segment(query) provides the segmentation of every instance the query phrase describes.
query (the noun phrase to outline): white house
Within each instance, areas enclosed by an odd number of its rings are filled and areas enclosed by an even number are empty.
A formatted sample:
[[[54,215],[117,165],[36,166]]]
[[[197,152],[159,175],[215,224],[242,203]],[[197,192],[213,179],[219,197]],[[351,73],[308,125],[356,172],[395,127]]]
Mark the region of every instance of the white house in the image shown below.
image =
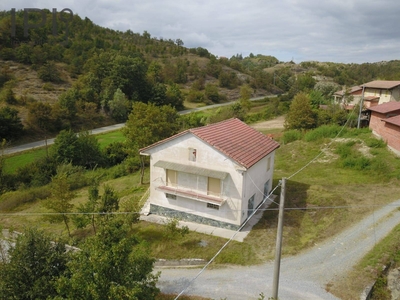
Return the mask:
[[[140,154],[150,156],[150,213],[171,217],[176,217],[183,220],[231,229],[238,229],[271,190],[274,166],[275,150],[280,147],[277,142],[235,118],[206,126],[187,130],[161,141],[140,150]]]

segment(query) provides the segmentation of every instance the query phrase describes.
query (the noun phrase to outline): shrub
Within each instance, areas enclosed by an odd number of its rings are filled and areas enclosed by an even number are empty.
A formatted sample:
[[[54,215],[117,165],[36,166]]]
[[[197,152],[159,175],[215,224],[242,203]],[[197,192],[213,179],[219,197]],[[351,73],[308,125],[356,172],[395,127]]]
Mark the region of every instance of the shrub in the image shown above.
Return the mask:
[[[340,133],[342,129],[343,128],[337,125],[324,125],[306,133],[304,137],[305,141],[309,142],[314,141],[316,141],[325,138],[334,138]]]
[[[59,71],[58,71],[57,67],[54,62],[49,61],[41,67],[39,68],[38,73],[38,77],[44,81],[47,82],[56,82],[54,83],[62,82]]]
[[[291,130],[284,132],[282,139],[283,144],[287,144],[293,142],[297,140],[301,140],[302,136],[302,134],[300,131],[296,130]]]
[[[0,211],[10,211],[16,208],[21,205],[40,199],[45,199],[50,196],[51,192],[48,186],[40,187],[32,188],[25,190],[16,191],[3,194],[0,198]]]
[[[365,142],[368,147],[373,148],[385,148],[386,146],[386,144],[382,139],[370,138],[365,141]]]
[[[106,161],[109,166],[113,166],[119,164],[123,161],[125,160],[128,155],[125,149],[124,143],[122,142],[112,142],[111,144],[107,145],[103,151]]]

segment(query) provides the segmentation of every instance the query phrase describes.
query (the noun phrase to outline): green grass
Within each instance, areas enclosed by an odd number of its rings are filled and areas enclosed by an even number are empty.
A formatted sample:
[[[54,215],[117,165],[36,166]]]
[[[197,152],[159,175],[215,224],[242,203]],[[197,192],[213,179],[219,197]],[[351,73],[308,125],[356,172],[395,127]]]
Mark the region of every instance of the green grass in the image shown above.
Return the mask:
[[[380,144],[370,140],[373,136],[367,131],[348,131],[345,136],[362,140],[368,140],[368,145],[375,146],[371,149],[371,166],[384,160],[387,176],[379,175],[379,166],[375,169],[371,167],[362,169],[342,165],[343,157],[335,152],[342,147],[349,147],[350,152],[363,156],[359,149],[361,142],[337,141],[326,148],[330,140],[324,136],[308,143],[302,139],[283,145],[277,150],[275,160],[274,188],[282,177],[292,177],[287,181],[286,208],[292,208],[285,212],[283,248],[283,255],[292,255],[338,233],[371,212],[372,207],[386,204],[400,197],[400,183],[396,173],[400,168],[400,160]],[[210,259],[227,240],[224,239],[192,232],[184,236],[167,237],[164,226],[142,222],[133,225],[133,230],[150,244],[154,257],[168,259],[197,258]],[[218,257],[215,263],[246,264],[256,264],[273,258],[275,247],[277,216],[277,207],[273,205],[264,214],[259,223],[255,226],[243,243],[232,242]],[[147,189],[148,185],[143,186],[139,184],[139,174],[134,174],[107,181],[118,193],[124,205],[135,204]],[[6,227],[40,226],[65,235],[62,225],[50,225],[37,216],[2,216],[0,223]],[[41,212],[43,209],[40,200],[17,207],[19,212]],[[104,144],[120,139],[122,136],[114,133],[100,136]],[[74,203],[76,205],[87,200],[87,187],[79,191]],[[91,231],[76,231],[76,238],[82,238]],[[280,189],[275,190],[276,195],[280,195]],[[96,170],[99,174],[107,170]],[[149,182],[147,169],[146,182]],[[200,245],[207,244],[206,248]]]
[[[399,225],[393,229],[389,235],[388,235],[371,250],[353,269],[349,274],[330,288],[330,291],[335,295],[341,299],[355,299],[359,297],[360,293],[363,289],[374,281],[378,279],[378,283],[382,280],[386,279],[384,275],[382,275],[382,267],[387,266],[391,261],[395,264],[391,267],[398,267],[400,260],[400,247],[399,243],[400,237],[400,225]],[[391,299],[389,298],[383,298],[376,295],[371,299]],[[379,292],[385,291],[384,287],[381,287]],[[351,285],[347,284],[352,281]]]
[[[39,149],[35,149],[23,152],[18,154],[14,154],[5,158],[5,163],[4,172],[8,174],[10,174],[15,173],[17,169],[26,165],[38,159],[46,156],[46,151],[43,147]]]
[[[126,140],[126,139],[121,130],[118,130],[114,131],[97,135],[96,136],[101,148],[103,149],[104,148],[108,145],[114,142],[122,142]]]
[[[5,161],[5,165],[4,172],[8,174],[12,174],[16,172],[17,169],[26,165],[38,159],[46,156],[46,150],[43,148],[34,149],[11,155],[6,157]],[[121,130],[114,131],[102,134],[96,135],[96,137],[102,149],[113,142],[122,142],[126,140]],[[49,150],[51,147],[49,145]]]

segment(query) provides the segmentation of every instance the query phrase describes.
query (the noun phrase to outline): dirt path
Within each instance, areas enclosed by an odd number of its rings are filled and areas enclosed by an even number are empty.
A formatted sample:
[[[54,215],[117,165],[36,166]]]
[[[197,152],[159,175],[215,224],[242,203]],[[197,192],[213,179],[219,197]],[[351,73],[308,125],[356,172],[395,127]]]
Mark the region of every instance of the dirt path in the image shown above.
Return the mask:
[[[337,281],[343,278],[362,257],[366,255],[369,251],[399,223],[400,217],[400,212],[397,208],[400,204],[399,200],[383,207],[353,226],[336,236],[298,255],[286,258],[282,260],[280,272],[279,299],[297,300],[304,299],[332,300],[337,298],[325,290]],[[267,300],[272,294],[272,288],[274,268],[273,261],[261,265],[245,267],[235,266],[206,270],[195,280],[191,282],[199,273],[199,269],[162,269],[161,277],[158,285],[164,293],[179,293],[191,283],[185,294],[192,295],[199,295],[215,299],[242,300],[259,299],[259,295],[263,293]]]
[[[272,120],[264,121],[252,124],[251,127],[252,127],[258,130],[273,129],[279,129],[284,128],[284,126],[285,116],[280,116]]]

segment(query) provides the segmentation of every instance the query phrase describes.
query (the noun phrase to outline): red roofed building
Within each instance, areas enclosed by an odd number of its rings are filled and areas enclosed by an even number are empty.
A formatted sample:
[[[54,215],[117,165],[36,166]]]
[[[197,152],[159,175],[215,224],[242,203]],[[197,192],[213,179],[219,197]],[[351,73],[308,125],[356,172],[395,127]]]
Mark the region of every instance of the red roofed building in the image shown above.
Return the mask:
[[[392,101],[386,103],[368,108],[371,112],[369,127],[370,127],[374,134],[380,137],[387,143],[388,147],[396,153],[400,154],[400,102]]]
[[[202,127],[187,130],[161,141],[140,150],[140,154],[150,156],[150,194],[148,202],[150,206],[150,213],[172,217],[222,228],[235,229],[239,228],[257,206],[261,204],[272,188],[275,149],[279,148],[279,144],[269,137],[252,128],[238,119],[231,119]]]

